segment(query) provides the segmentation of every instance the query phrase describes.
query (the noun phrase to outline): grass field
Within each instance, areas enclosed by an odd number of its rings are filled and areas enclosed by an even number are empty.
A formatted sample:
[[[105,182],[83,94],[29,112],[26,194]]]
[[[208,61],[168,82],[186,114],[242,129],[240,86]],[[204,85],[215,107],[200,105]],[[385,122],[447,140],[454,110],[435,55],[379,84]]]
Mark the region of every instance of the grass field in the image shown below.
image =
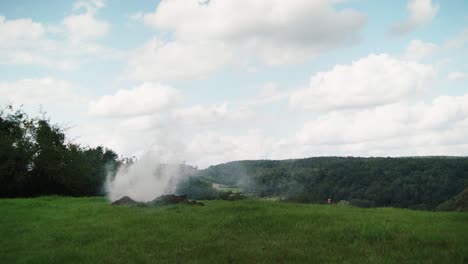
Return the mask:
[[[174,205],[153,208],[135,207],[112,207],[102,198],[76,198],[45,197],[33,199],[0,199],[0,263],[293,263],[468,263],[468,213],[426,212],[387,208],[367,209],[320,205],[308,205],[259,200],[227,201],[207,201],[205,206]]]

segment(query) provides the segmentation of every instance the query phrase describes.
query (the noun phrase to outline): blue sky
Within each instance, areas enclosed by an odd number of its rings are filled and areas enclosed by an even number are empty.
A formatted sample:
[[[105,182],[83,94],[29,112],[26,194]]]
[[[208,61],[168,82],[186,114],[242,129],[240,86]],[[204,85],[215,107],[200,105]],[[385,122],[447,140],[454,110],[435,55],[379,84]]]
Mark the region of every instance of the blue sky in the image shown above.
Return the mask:
[[[461,0],[446,1],[428,0],[368,1],[304,0],[282,1],[253,0],[244,2],[213,0],[205,2],[200,0],[135,1],[74,0],[68,1],[0,1],[0,104],[22,105],[33,115],[42,106],[56,122],[71,126],[70,138],[84,145],[105,145],[127,156],[155,153],[163,159],[171,160],[175,158],[201,167],[236,159],[278,159],[328,155],[381,156],[432,155],[466,155],[468,124],[468,2]]]

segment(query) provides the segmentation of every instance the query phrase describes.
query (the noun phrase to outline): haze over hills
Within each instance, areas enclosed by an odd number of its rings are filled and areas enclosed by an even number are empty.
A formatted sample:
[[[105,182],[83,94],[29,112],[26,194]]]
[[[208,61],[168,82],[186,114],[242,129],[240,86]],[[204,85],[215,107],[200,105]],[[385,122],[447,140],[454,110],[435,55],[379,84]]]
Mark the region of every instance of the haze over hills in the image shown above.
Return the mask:
[[[272,160],[238,161],[213,166],[201,171],[197,174],[199,180],[213,182],[239,188],[244,192],[254,194],[261,197],[279,197],[293,201],[320,203],[324,203],[330,198],[335,202],[342,200],[352,201],[362,206],[387,206],[420,209],[433,209],[462,191],[468,183],[468,157],[434,157],[372,158],[346,157],[314,157],[304,159],[276,161]]]

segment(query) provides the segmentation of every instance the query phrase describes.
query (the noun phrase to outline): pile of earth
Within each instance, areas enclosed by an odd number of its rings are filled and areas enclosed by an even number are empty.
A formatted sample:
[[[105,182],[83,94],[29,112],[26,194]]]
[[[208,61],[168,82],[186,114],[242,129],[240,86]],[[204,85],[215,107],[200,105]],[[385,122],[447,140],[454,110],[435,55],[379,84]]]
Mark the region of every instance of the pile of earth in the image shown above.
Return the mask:
[[[204,204],[195,200],[190,200],[184,195],[177,195],[172,194],[168,195],[165,195],[158,197],[151,201],[147,202],[139,202],[134,200],[127,196],[122,197],[122,198],[112,202],[112,205],[116,205],[137,206],[154,206],[163,205],[178,204],[197,205],[204,206]]]
[[[439,205],[436,209],[436,210],[443,211],[463,211],[468,212],[468,187],[466,187],[463,191],[447,201]]]

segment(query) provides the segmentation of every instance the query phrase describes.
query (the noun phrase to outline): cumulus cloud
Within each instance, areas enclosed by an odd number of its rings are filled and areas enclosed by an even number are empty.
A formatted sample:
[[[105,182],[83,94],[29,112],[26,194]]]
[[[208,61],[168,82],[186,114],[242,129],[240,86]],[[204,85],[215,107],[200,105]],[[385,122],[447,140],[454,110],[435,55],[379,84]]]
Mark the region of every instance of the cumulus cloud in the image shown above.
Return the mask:
[[[313,1],[304,0],[284,1],[277,0],[271,1],[263,0],[242,2],[231,0],[227,1],[213,0],[202,3],[195,1],[172,0],[160,2],[155,12],[138,15],[145,23],[172,36],[170,41],[163,43],[151,42],[145,45],[130,63],[130,68],[136,68],[134,76],[154,79],[181,75],[190,77],[211,72],[225,65],[236,63],[244,63],[255,58],[271,65],[276,65],[299,62],[338,47],[349,46],[359,40],[361,30],[366,22],[366,16],[354,10],[335,8],[336,1],[323,0]],[[140,74],[147,65],[155,69],[150,73]],[[172,65],[178,65],[180,61],[180,70],[176,71]],[[169,64],[168,69],[159,65]],[[142,57],[147,58],[139,65]]]
[[[468,141],[464,135],[468,132],[468,94],[461,96],[439,96],[429,103],[420,102],[415,104],[405,103],[398,103],[379,107],[372,109],[366,109],[354,112],[333,112],[319,117],[306,123],[301,131],[297,133],[298,142],[302,145],[317,146],[334,146],[335,151],[347,150],[354,155],[432,155],[440,154],[451,155],[463,154],[462,147],[467,145]]]
[[[320,72],[312,76],[309,87],[293,92],[290,97],[290,105],[294,108],[298,108],[314,110],[321,110],[355,108],[383,105],[405,100],[414,95],[422,92],[427,88],[428,82],[435,76],[435,70],[431,65],[421,64],[417,62],[403,60],[384,54],[377,55],[373,54],[353,62],[351,65],[337,65],[328,72]]]
[[[223,121],[236,121],[245,120],[252,116],[253,114],[251,110],[247,108],[243,107],[235,108],[229,106],[227,102],[222,104],[206,105],[195,105],[188,107],[180,108],[175,110],[174,115],[175,120],[177,120],[186,124],[198,125],[202,125],[212,123],[218,124]]]
[[[86,99],[75,92],[71,83],[65,81],[52,78],[41,78],[37,79],[23,79],[12,82],[0,82],[0,102],[3,104],[27,105],[36,106],[43,104],[54,104],[58,103],[63,105],[77,103],[81,103],[86,101]]]
[[[40,23],[34,22],[30,19],[24,19],[6,20],[5,16],[0,16],[0,47],[4,48],[13,46],[17,43],[21,41],[32,41],[37,39],[43,36],[45,32],[44,26]]]
[[[21,79],[14,81],[4,82],[0,82],[0,108],[10,104],[16,107],[22,107],[25,111],[33,116],[37,116],[40,111],[44,111],[52,118],[53,122],[63,122],[69,125],[77,121],[81,114],[86,111],[86,105],[90,99],[87,96],[78,92],[79,88],[67,81],[48,77],[43,78],[25,79]]]
[[[96,19],[95,15],[97,11],[105,6],[105,2],[101,0],[90,0],[88,1],[79,1],[74,4],[74,9],[76,10],[85,9],[85,13],[79,14],[75,14],[65,17],[63,21],[63,25],[65,26],[68,37],[71,41],[76,42],[82,41],[90,39],[94,39],[103,36],[109,32],[110,28],[110,23]]]
[[[139,80],[148,80],[152,81],[190,78],[199,77],[218,70],[232,61],[233,57],[232,50],[221,42],[194,42],[192,43],[179,41],[175,42],[163,42],[157,39],[152,39],[144,44],[144,45],[132,53],[130,57],[128,71],[130,76]]]
[[[69,35],[69,37],[72,41],[76,42],[89,39],[92,39],[103,36],[108,32],[110,28],[110,24],[104,21],[100,21],[95,18],[93,14],[89,13],[74,15],[66,17],[63,22]]]
[[[321,0],[317,1],[296,0],[292,1],[267,1],[263,0],[246,2],[213,0],[201,5],[198,1],[188,1],[176,0],[174,1],[163,1],[159,4],[155,13],[145,14],[144,19],[146,23],[157,28],[174,31],[176,36],[180,39],[211,39],[241,41],[250,40],[254,41],[288,43],[295,43],[302,45],[336,44],[353,37],[366,20],[365,16],[355,11],[347,9],[339,11],[335,10],[332,1]],[[318,25],[322,27],[307,27],[304,25]]]
[[[233,135],[227,135],[211,131],[207,133],[207,131],[194,135],[186,146],[187,156],[192,164],[196,164],[203,168],[212,165],[235,160],[256,159],[261,159],[270,158],[275,155],[274,151],[278,146],[279,142],[273,138],[266,136],[262,130],[258,129],[250,129],[244,134],[235,136]]]
[[[104,118],[103,123],[98,125],[104,130],[88,128],[84,131],[86,140],[106,145],[126,155],[139,155],[149,152],[163,153],[172,157],[175,152],[180,158],[187,161],[193,161],[184,149],[190,144],[192,137],[202,131],[213,130],[219,131],[220,129],[237,125],[245,125],[253,115],[251,109],[226,103],[218,104],[200,104],[185,106],[181,92],[173,88],[156,83],[143,83],[145,84],[126,90],[120,90],[114,94],[101,97],[89,104],[89,114],[111,118]],[[93,135],[105,135],[97,138],[88,136]]]
[[[64,70],[72,70],[76,69],[86,62],[96,59],[96,57],[110,59],[118,59],[122,57],[120,52],[99,45],[95,43],[95,39],[103,36],[108,33],[110,26],[108,22],[96,19],[95,14],[98,9],[104,6],[102,1],[93,1],[83,1],[75,3],[75,10],[78,11],[84,8],[86,13],[75,13],[64,18],[62,24],[54,24],[46,26],[41,23],[32,21],[30,18],[10,19],[0,16],[0,63],[11,64],[34,65],[42,66]]]
[[[432,2],[432,0],[408,0],[407,4],[408,18],[404,21],[395,25],[391,29],[391,33],[397,35],[403,35],[407,34],[417,28],[430,22],[436,15],[440,7]]]
[[[132,116],[149,114],[167,109],[172,107],[180,101],[182,95],[177,89],[157,83],[143,83],[142,85],[129,89],[118,90],[114,95],[107,95],[102,97],[96,101],[91,102],[89,106],[89,111],[91,114],[103,116]]]
[[[450,72],[447,77],[449,81],[459,81],[463,80],[468,79],[468,73],[458,72]]]
[[[437,47],[437,45],[433,43],[424,42],[420,40],[412,40],[408,46],[406,50],[405,58],[409,59],[410,60],[421,60],[425,58],[429,57],[436,51]]]

